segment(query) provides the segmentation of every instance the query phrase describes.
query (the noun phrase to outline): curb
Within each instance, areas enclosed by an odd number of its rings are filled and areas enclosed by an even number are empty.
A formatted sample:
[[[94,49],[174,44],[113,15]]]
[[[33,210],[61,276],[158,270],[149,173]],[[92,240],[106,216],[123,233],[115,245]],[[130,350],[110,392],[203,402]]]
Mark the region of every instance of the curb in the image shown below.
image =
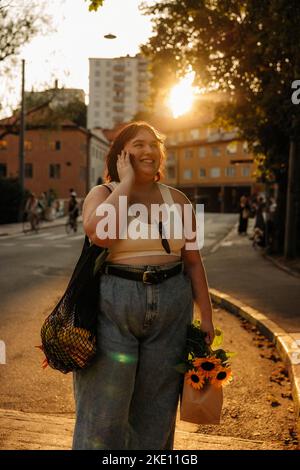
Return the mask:
[[[290,275],[295,277],[300,278],[300,274],[292,269],[286,266],[278,261],[274,259],[270,256],[264,253],[262,253],[262,255],[264,258],[272,263],[278,268],[284,271]]]
[[[46,229],[60,227],[60,226],[64,226],[66,224],[66,220],[60,220],[58,219],[55,223],[53,220],[53,225],[51,222],[51,225],[41,224],[40,228],[39,226],[39,231]],[[6,232],[1,232],[0,230],[0,239],[4,236],[16,235],[23,234],[23,230],[21,228],[20,230],[13,232],[8,231]],[[81,225],[82,221],[81,216],[77,221],[79,225],[80,223]],[[0,228],[1,230],[1,226],[0,224]]]
[[[288,368],[289,376],[292,386],[292,394],[293,398],[298,432],[300,432],[300,332],[291,334],[288,333],[264,314],[257,310],[243,303],[231,296],[215,289],[211,288],[209,290],[213,303],[220,307],[237,316],[240,316],[245,319],[258,328],[258,330],[274,344],[281,358]]]

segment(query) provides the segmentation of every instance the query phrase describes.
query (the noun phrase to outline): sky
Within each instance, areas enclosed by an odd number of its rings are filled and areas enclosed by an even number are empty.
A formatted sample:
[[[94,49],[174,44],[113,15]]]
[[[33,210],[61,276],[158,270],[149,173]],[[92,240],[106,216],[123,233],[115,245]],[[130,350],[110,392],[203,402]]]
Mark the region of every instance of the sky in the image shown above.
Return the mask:
[[[139,44],[145,43],[152,34],[152,25],[149,17],[142,15],[138,8],[142,0],[105,0],[102,8],[95,12],[88,12],[88,3],[83,0],[52,0],[46,3],[45,12],[50,14],[53,18],[53,23],[56,31],[48,35],[35,37],[30,43],[23,47],[13,71],[13,77],[6,80],[2,78],[0,84],[0,95],[6,97],[2,102],[4,109],[0,115],[7,114],[9,105],[16,106],[19,100],[21,84],[21,59],[25,59],[26,63],[25,88],[27,91],[32,89],[41,90],[54,85],[54,80],[58,79],[59,86],[84,89],[87,97],[88,91],[88,78],[89,70],[88,59],[92,57],[117,57],[127,55],[135,55],[139,50]],[[102,37],[109,33],[116,35],[116,39],[110,40]],[[30,4],[32,0],[21,0],[26,4]],[[143,3],[151,4],[154,0]]]

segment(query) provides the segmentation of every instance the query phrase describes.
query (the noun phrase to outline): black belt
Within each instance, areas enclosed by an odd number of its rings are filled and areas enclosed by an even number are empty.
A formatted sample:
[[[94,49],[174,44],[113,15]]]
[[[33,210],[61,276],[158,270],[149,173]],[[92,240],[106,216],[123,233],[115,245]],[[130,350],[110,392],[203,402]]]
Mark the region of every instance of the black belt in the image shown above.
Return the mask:
[[[181,263],[175,266],[175,267],[163,270],[159,269],[159,270],[154,267],[150,269],[146,269],[145,271],[135,272],[124,269],[110,265],[104,265],[102,272],[127,279],[144,282],[142,283],[147,284],[157,284],[182,272],[183,268],[183,264]]]

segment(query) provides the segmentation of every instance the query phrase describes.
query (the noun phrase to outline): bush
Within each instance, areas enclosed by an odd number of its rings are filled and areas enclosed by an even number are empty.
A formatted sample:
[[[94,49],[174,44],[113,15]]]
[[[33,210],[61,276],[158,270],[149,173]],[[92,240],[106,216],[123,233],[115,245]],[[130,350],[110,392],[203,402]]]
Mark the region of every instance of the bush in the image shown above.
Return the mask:
[[[19,212],[21,205],[23,206],[25,198],[26,192],[23,192],[18,179],[16,178],[0,178],[0,224],[11,223],[18,222]]]

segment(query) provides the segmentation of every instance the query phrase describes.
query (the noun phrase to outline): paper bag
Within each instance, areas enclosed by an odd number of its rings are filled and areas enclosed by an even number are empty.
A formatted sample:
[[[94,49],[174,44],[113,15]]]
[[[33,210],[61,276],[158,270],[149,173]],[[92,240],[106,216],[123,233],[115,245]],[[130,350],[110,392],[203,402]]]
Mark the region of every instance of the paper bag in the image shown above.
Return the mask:
[[[222,387],[217,388],[209,384],[205,385],[201,390],[196,390],[184,380],[182,396],[180,408],[180,419],[191,423],[200,424],[220,424],[220,420],[223,401],[223,391]]]

